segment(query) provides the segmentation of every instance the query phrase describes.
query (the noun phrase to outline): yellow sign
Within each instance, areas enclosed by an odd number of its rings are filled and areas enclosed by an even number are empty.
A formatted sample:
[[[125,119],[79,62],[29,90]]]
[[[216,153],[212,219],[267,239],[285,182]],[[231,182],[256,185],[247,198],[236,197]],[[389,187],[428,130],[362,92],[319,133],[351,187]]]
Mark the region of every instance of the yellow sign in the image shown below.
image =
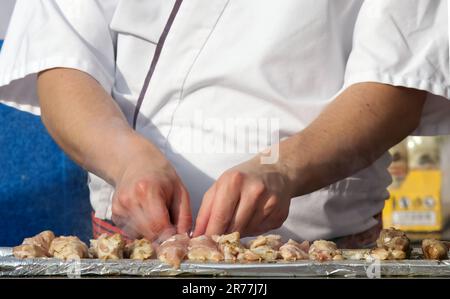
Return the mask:
[[[385,206],[383,213],[383,227],[395,227],[404,231],[417,232],[427,232],[440,231],[442,227],[441,185],[442,174],[440,170],[434,169],[422,169],[418,170],[410,170],[404,182],[397,188],[390,189],[390,197]]]

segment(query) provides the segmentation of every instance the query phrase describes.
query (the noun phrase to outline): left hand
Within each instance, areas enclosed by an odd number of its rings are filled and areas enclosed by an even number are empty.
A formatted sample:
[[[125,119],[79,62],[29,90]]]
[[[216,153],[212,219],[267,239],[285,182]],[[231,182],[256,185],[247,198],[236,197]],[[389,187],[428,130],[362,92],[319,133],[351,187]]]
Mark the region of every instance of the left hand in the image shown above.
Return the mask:
[[[223,173],[205,194],[196,221],[194,236],[198,236],[204,234],[209,235],[229,233],[239,231],[243,237],[260,234],[280,227],[288,216],[290,204],[293,193],[292,183],[287,174],[279,164],[260,164],[260,156],[254,158]]]

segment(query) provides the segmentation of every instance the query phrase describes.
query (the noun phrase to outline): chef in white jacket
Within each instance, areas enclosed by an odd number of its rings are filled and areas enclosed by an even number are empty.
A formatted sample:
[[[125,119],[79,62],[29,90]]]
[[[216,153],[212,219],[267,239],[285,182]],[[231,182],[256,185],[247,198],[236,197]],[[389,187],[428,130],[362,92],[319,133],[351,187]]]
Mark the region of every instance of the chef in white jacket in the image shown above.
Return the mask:
[[[28,1],[18,0],[0,59],[0,102],[40,115],[51,135],[74,160],[88,170],[91,201],[97,223],[112,232],[117,225],[128,237],[144,236],[153,240],[164,232],[188,232],[194,227],[194,234],[220,234],[237,230],[246,236],[272,231],[288,238],[312,240],[322,238],[348,241],[346,246],[364,246],[374,241],[380,226],[379,215],[388,196],[390,155],[386,151],[409,134],[446,134],[450,133],[448,9],[446,0],[379,0],[357,1],[333,0],[211,0],[155,0],[151,1],[121,0],[74,1],[52,0]]]

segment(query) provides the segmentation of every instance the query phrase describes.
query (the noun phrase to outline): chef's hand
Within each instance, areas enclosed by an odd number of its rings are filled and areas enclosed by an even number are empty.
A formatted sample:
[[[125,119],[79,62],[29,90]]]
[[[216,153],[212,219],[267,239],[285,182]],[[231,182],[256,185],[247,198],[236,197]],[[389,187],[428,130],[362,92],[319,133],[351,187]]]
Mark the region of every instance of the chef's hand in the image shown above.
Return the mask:
[[[212,186],[205,194],[202,203],[196,222],[194,236],[205,234],[210,235],[228,233],[238,231],[244,236],[257,235],[280,227],[288,216],[290,203],[292,196],[291,180],[279,164],[261,164],[258,156],[225,172]]]
[[[150,240],[163,239],[176,233],[184,233],[190,231],[192,223],[189,194],[174,169],[161,153],[143,153],[134,157],[125,167],[116,183],[116,190],[113,198],[112,209],[112,216],[114,223],[124,230],[131,237],[137,238],[143,236]]]
[[[92,77],[86,73],[73,69],[57,68],[41,72],[38,77],[38,93],[42,111],[42,121],[54,139],[79,165],[102,178],[115,187],[116,191],[113,200],[112,208],[113,220],[116,224],[134,236],[142,235],[152,240],[164,233],[169,234],[176,232],[183,233],[190,229],[192,221],[188,194],[175,171],[159,149],[149,140],[132,129],[122,111],[110,94]]]

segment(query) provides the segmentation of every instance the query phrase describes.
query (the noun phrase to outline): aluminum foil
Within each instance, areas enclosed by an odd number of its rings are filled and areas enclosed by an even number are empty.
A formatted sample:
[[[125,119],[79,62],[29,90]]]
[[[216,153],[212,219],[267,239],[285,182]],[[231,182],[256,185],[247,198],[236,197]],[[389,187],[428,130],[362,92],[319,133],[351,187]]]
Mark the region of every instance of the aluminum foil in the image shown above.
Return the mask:
[[[11,256],[12,254],[12,248],[8,247],[0,247],[0,258],[3,257],[7,256]]]
[[[242,264],[220,263],[202,263],[186,261],[182,263],[180,269],[176,270],[157,260],[139,261],[129,260],[105,261],[94,259],[84,259],[77,261],[65,261],[49,258],[27,259],[17,259],[12,256],[10,248],[0,248],[0,277],[26,277],[49,276],[65,276],[71,278],[87,276],[203,276],[248,277],[368,277],[372,278],[381,277],[416,277],[420,276],[431,277],[450,277],[450,260],[440,261],[421,260],[418,252],[413,253],[410,260],[396,261],[378,261],[356,260],[363,259],[367,251],[344,251],[344,255],[355,258],[355,260],[349,260],[325,262],[306,261],[288,262],[278,261],[274,263],[248,263]]]

